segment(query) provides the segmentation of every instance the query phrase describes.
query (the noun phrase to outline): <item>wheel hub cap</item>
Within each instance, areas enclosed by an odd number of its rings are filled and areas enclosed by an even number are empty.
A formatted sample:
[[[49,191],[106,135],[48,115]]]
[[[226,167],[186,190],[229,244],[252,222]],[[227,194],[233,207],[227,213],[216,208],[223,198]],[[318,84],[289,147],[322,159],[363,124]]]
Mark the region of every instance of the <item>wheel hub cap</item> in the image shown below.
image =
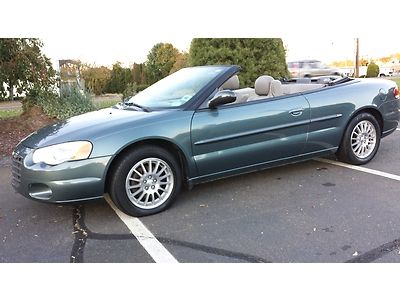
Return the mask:
[[[173,173],[169,165],[163,160],[156,158],[147,158],[140,161],[133,166],[126,177],[126,182],[125,186],[126,192],[131,202],[136,206],[143,209],[152,209],[161,206],[166,201],[167,201],[172,192],[174,184],[174,180]]]
[[[351,137],[351,147],[353,152],[358,158],[362,159],[367,157],[372,154],[375,148],[376,144],[376,130],[374,126],[371,122],[367,120],[363,120],[356,125],[352,132]]]

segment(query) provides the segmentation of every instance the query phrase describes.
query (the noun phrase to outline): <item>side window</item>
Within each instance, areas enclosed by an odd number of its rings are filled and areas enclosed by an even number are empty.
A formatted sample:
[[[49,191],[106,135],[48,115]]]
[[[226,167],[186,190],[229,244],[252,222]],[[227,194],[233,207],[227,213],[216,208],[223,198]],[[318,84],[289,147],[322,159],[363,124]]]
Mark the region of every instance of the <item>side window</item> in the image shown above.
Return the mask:
[[[317,68],[317,64],[315,62],[311,62],[310,64],[309,62],[309,68],[313,69]]]
[[[312,64],[312,68],[318,68],[319,69],[324,68],[323,64],[320,62],[313,62]]]

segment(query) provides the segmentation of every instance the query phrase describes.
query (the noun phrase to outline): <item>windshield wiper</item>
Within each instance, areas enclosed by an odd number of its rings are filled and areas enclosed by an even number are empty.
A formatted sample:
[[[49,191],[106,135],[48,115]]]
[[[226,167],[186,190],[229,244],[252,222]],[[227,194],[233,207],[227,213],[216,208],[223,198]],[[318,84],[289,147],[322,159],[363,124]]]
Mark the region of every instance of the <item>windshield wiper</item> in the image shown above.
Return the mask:
[[[123,102],[123,105],[126,106],[133,106],[137,107],[146,112],[150,112],[152,110],[149,107],[143,106],[133,102]]]

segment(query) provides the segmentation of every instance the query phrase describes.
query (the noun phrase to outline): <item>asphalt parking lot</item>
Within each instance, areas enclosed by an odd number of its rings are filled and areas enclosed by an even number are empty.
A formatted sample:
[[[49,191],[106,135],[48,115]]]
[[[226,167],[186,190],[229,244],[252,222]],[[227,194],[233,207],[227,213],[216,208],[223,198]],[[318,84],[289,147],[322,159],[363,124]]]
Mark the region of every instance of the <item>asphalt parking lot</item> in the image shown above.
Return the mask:
[[[0,262],[183,262],[400,262],[400,164],[399,160],[400,140],[400,129],[383,139],[377,156],[360,170],[348,165],[336,165],[333,157],[285,166],[196,186],[192,191],[184,191],[172,207],[161,214],[138,219],[119,215],[106,200],[76,205],[53,205],[34,202],[14,193],[10,184],[10,158],[0,160]]]

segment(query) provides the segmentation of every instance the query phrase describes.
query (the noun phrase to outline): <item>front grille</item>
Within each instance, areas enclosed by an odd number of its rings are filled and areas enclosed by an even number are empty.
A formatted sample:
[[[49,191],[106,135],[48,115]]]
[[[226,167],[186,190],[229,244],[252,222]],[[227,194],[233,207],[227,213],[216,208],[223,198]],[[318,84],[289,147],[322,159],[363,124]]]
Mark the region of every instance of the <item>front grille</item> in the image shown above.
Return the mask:
[[[14,187],[19,187],[19,186],[21,182],[21,169],[23,162],[23,157],[18,155],[13,155],[12,160],[12,177],[11,182]]]

